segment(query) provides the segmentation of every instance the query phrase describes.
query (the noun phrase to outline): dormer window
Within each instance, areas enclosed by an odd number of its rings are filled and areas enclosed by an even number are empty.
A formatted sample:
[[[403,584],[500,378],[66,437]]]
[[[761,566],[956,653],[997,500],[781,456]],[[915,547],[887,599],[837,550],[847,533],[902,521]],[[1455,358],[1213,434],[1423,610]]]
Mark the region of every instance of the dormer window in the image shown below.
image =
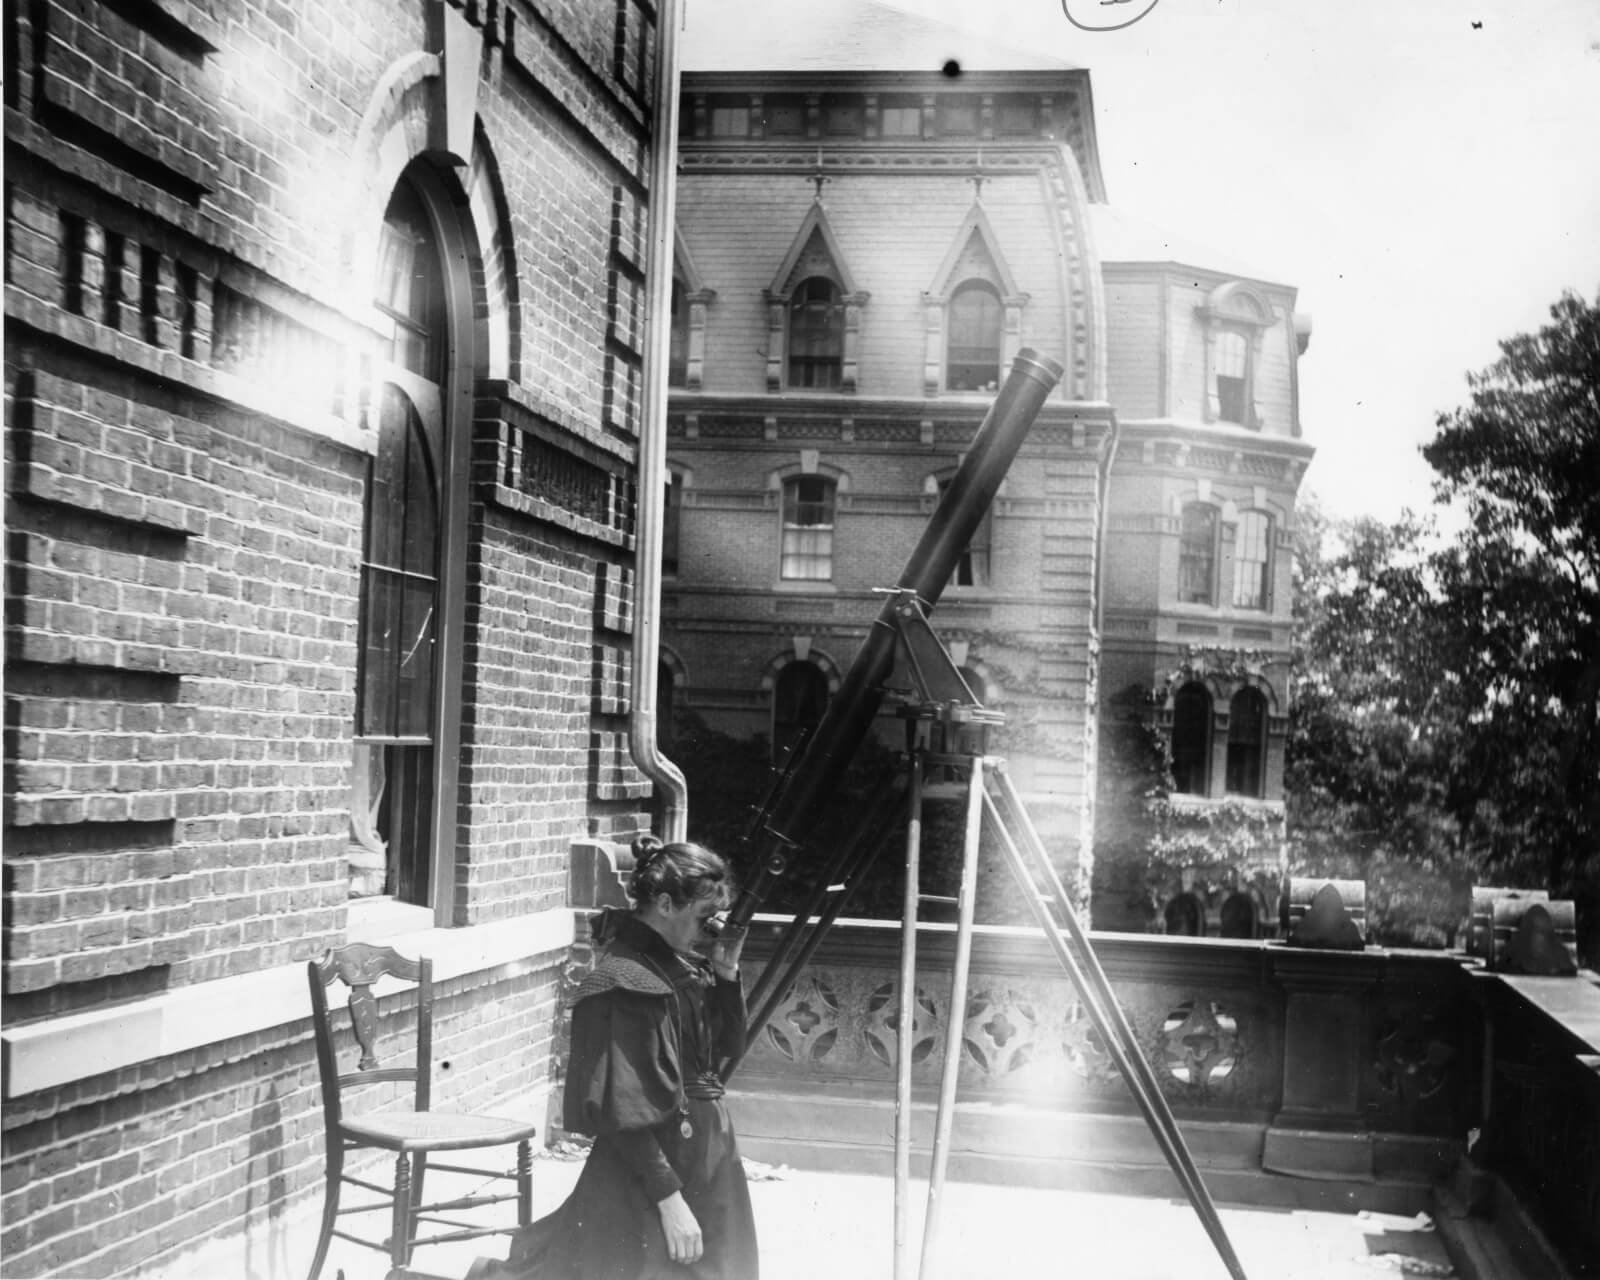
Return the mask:
[[[844,349],[844,309],[838,287],[832,280],[822,277],[812,277],[802,282],[793,294],[789,308],[787,385],[796,388],[835,389],[841,385]]]
[[[1205,421],[1229,423],[1257,430],[1264,424],[1257,404],[1259,367],[1264,332],[1277,323],[1277,316],[1264,296],[1254,286],[1235,281],[1214,288],[1198,311],[1205,330]]]
[[[1003,327],[1003,308],[998,294],[988,282],[976,281],[961,285],[952,296],[948,311],[948,337],[945,386],[950,391],[994,391],[999,385]]]
[[[1216,361],[1214,384],[1218,420],[1243,425],[1250,425],[1250,393],[1252,385],[1248,340],[1243,332],[1232,329],[1226,329],[1218,333],[1215,341]]]
[[[996,391],[1004,370],[1021,346],[1022,314],[1028,296],[1018,291],[983,207],[975,199],[929,289],[924,293],[925,337],[924,392],[932,396],[942,391],[963,393]]]
[[[856,390],[861,313],[869,294],[856,288],[821,201],[813,203],[765,295],[768,308],[767,386],[773,392],[787,388],[850,392]]]

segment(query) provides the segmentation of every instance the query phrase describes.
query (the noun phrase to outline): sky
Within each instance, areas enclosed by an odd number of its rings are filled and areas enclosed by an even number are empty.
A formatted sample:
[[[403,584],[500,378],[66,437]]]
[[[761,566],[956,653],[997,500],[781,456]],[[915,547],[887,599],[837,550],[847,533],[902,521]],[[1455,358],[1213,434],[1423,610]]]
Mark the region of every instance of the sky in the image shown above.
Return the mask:
[[[1295,286],[1315,329],[1300,368],[1302,429],[1318,452],[1303,483],[1333,515],[1390,518],[1429,506],[1431,472],[1416,450],[1433,434],[1437,414],[1467,402],[1466,375],[1495,361],[1499,339],[1540,327],[1563,290],[1600,298],[1600,0],[1156,0],[1068,0],[1078,21],[1097,24],[1146,9],[1145,16],[1120,31],[1083,32],[1070,23],[1058,0],[886,0],[895,7],[1090,70],[1107,201],[1120,210],[1255,266],[1261,278]],[[749,21],[805,23],[807,7],[743,0],[734,11]],[[696,40],[696,4],[704,24],[711,0],[688,0],[689,40]]]

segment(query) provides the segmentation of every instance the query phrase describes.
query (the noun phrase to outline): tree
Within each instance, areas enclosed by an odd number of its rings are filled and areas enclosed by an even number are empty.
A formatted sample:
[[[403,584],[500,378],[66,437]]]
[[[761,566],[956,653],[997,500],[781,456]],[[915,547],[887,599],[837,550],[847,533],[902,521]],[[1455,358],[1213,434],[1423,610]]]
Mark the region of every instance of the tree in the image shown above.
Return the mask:
[[[1580,929],[1593,960],[1600,913],[1600,732],[1600,381],[1600,308],[1568,293],[1552,309],[1552,325],[1502,342],[1500,361],[1469,379],[1470,403],[1438,418],[1436,436],[1422,451],[1437,473],[1435,502],[1458,510],[1466,521],[1462,535],[1446,544],[1414,517],[1387,527],[1368,522],[1332,528],[1312,517],[1300,550],[1296,604],[1300,629],[1287,779],[1293,855],[1309,865],[1362,867],[1371,885],[1388,879],[1403,909],[1379,902],[1391,917],[1439,908],[1414,886],[1461,881],[1536,886],[1579,899]],[[1330,531],[1344,540],[1336,554],[1324,555],[1322,535]]]
[[[1462,544],[1437,556],[1442,589],[1461,637],[1461,679],[1475,700],[1472,769],[1496,815],[1485,853],[1492,862],[1505,862],[1530,849],[1542,855],[1543,880],[1563,893],[1595,877],[1600,816],[1600,739],[1595,728],[1600,705],[1600,307],[1568,292],[1551,309],[1551,325],[1504,341],[1498,362],[1470,379],[1471,403],[1439,417],[1436,437],[1422,452],[1437,474],[1436,499],[1461,504],[1470,523]]]

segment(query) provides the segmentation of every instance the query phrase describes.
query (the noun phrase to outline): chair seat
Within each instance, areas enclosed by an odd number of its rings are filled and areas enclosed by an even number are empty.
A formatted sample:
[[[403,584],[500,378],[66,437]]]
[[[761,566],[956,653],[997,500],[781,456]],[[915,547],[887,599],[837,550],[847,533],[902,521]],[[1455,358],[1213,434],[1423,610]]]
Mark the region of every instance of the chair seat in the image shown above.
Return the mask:
[[[448,1112],[407,1111],[379,1113],[341,1120],[339,1127],[343,1134],[360,1142],[396,1151],[425,1152],[507,1144],[533,1138],[542,1129],[539,1123],[483,1115]]]

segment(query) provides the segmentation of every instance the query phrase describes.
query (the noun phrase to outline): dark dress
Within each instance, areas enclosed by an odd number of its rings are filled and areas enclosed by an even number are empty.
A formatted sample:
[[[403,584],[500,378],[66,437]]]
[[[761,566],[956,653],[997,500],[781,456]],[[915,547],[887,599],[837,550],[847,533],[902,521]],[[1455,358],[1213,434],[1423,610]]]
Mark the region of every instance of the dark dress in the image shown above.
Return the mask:
[[[605,911],[592,921],[596,941],[606,949],[573,1000],[570,1055],[564,1095],[564,1126],[596,1139],[572,1194],[556,1212],[525,1229],[513,1243],[507,1274],[525,1280],[757,1280],[759,1272],[753,1214],[746,1179],[714,1066],[723,1058],[738,1058],[743,1048],[745,1005],[740,983],[717,979],[707,962],[678,953],[655,931],[628,913]],[[669,1260],[657,1203],[680,1189],[700,1226],[705,1249],[700,1260],[686,1266]]]

